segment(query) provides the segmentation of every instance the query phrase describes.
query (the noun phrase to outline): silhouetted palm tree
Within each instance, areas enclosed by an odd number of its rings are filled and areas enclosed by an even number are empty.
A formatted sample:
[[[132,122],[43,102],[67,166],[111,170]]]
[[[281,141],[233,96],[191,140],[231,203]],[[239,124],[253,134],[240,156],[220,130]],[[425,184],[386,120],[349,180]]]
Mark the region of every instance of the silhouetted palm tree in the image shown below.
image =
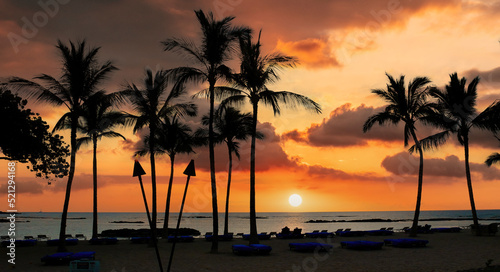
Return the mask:
[[[149,127],[149,135],[157,135],[158,130],[161,125],[161,118],[177,114],[181,116],[187,115],[192,116],[196,115],[196,106],[192,103],[180,103],[174,104],[175,100],[185,94],[185,88],[179,88],[172,89],[167,95],[167,89],[168,81],[167,72],[163,70],[157,71],[154,75],[150,69],[146,69],[146,76],[144,79],[144,89],[140,89],[134,84],[130,84],[122,91],[128,98],[131,102],[134,109],[138,116],[133,116],[135,119],[135,125],[133,129],[134,133],[140,129],[145,127]],[[155,158],[156,152],[149,152],[150,156],[152,187],[152,214],[151,218],[152,222],[153,242],[156,242],[157,201]],[[157,146],[155,137],[150,137],[148,149],[155,151]]]
[[[258,40],[254,45],[250,36],[240,38],[241,61],[240,68],[240,73],[234,76],[233,80],[237,89],[225,90],[228,96],[221,104],[222,107],[232,104],[240,104],[248,98],[253,108],[252,114],[251,141],[250,176],[250,243],[258,243],[256,219],[255,200],[255,143],[257,136],[258,108],[260,100],[266,105],[271,106],[275,115],[281,114],[280,104],[291,107],[302,106],[317,113],[321,113],[321,107],[316,102],[304,96],[294,93],[286,91],[275,91],[268,89],[267,85],[278,81],[279,77],[278,72],[285,67],[293,68],[296,63],[295,58],[277,53],[266,55],[261,55],[260,48],[260,33]],[[226,96],[221,94],[221,97]]]
[[[226,17],[221,20],[216,20],[211,12],[206,14],[200,9],[195,12],[202,31],[202,37],[201,46],[197,46],[190,41],[174,38],[168,39],[162,42],[165,51],[175,51],[184,54],[188,58],[197,64],[200,68],[190,67],[179,67],[171,70],[172,75],[179,80],[178,84],[184,85],[187,82],[191,82],[200,83],[207,82],[209,86],[208,91],[208,96],[210,105],[209,120],[209,154],[211,178],[213,220],[213,228],[214,238],[212,242],[211,252],[214,253],[218,252],[218,216],[215,165],[213,125],[214,111],[214,101],[215,97],[214,92],[215,87],[218,82],[231,76],[231,69],[225,65],[234,51],[234,43],[241,35],[249,35],[251,31],[245,27],[239,27],[231,26],[231,22],[235,17]]]
[[[240,152],[239,154],[240,145],[239,141],[245,141],[252,135],[252,117],[251,113],[242,113],[238,110],[232,107],[223,108],[219,107],[215,113],[214,124],[214,130],[215,138],[217,143],[226,143],[228,150],[229,161],[228,170],[228,176],[225,211],[224,232],[225,236],[229,233],[228,228],[228,223],[229,203],[231,182],[233,163],[232,155],[234,154],[239,161],[240,157]],[[209,120],[209,116],[204,116],[202,120],[203,125],[208,126]],[[263,139],[264,135],[257,131],[257,139]]]
[[[115,137],[119,137],[125,140],[127,139],[120,133],[113,131],[117,126],[127,124],[128,119],[126,114],[122,112],[112,110],[112,108],[116,102],[120,101],[121,99],[117,93],[106,94],[102,91],[99,91],[88,98],[83,105],[81,123],[78,130],[86,136],[77,139],[77,150],[83,145],[92,144],[93,148],[93,217],[92,238],[98,238],[98,225],[97,202],[97,143],[101,138],[106,137],[112,138]]]
[[[171,195],[174,173],[175,155],[184,153],[188,154],[194,152],[193,147],[197,145],[197,140],[193,137],[191,128],[185,124],[181,123],[176,115],[171,118],[166,118],[168,117],[161,118],[161,123],[155,138],[155,142],[157,146],[154,150],[155,150],[156,155],[168,154],[170,161],[170,175],[166,199],[165,217],[163,227],[163,237],[168,238],[168,232],[169,212],[171,199]],[[150,138],[150,137],[145,138],[146,148],[137,152],[137,154],[142,156],[149,153],[149,148],[147,148]]]
[[[427,100],[428,92],[429,88],[425,87],[431,81],[425,77],[417,77],[409,82],[407,90],[405,86],[404,76],[401,76],[399,80],[394,79],[391,75],[386,74],[389,80],[389,84],[387,84],[387,89],[376,89],[371,92],[385,100],[388,104],[383,111],[368,118],[363,127],[363,131],[366,132],[372,128],[374,124],[383,125],[387,123],[397,124],[400,122],[405,122],[404,133],[404,146],[408,146],[409,139],[412,138],[419,153],[420,159],[419,166],[418,185],[416,206],[410,236],[416,236],[417,232],[421,201],[423,178],[423,149],[417,137],[415,125],[418,121],[422,121],[429,114],[429,104]]]
[[[97,58],[100,47],[87,48],[85,40],[74,44],[71,40],[69,48],[58,39],[57,47],[61,54],[63,67],[61,77],[57,79],[47,74],[43,74],[34,78],[43,82],[42,84],[19,78],[14,78],[10,80],[10,84],[15,88],[35,98],[36,100],[41,101],[57,106],[64,105],[69,110],[61,117],[56,127],[66,128],[65,123],[69,125],[71,131],[70,142],[70,167],[66,189],[64,205],[61,220],[61,226],[59,236],[59,244],[58,251],[66,251],[65,245],[66,223],[70,197],[71,189],[75,171],[78,120],[81,115],[82,106],[89,96],[96,92],[100,83],[109,76],[110,72],[118,69],[109,61],[99,64]]]
[[[450,134],[456,134],[459,142],[464,148],[466,177],[473,220],[478,236],[480,233],[478,226],[479,224],[475,204],[469,162],[469,133],[472,128],[487,130],[494,132],[498,130],[499,125],[497,116],[500,105],[499,101],[494,102],[482,112],[478,114],[476,108],[477,90],[477,86],[479,82],[479,77],[474,78],[467,87],[465,78],[459,79],[457,73],[450,74],[450,81],[443,91],[435,88],[430,91],[430,95],[438,100],[434,106],[435,110],[433,116],[429,120],[436,126],[444,130],[438,134],[430,136],[422,140],[422,145],[430,147],[436,147],[444,143]]]

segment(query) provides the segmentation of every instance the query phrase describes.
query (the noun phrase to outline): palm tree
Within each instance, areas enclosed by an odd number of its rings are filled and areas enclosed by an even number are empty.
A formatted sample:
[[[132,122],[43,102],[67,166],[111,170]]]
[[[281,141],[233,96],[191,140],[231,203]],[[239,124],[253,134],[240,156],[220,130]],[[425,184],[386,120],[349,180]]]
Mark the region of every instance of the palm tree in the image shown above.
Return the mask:
[[[210,105],[209,120],[209,154],[211,179],[213,221],[213,229],[214,239],[212,240],[211,253],[218,253],[218,215],[215,164],[213,119],[214,115],[215,87],[219,80],[223,80],[231,76],[231,69],[225,65],[226,61],[230,60],[234,49],[234,45],[238,38],[243,35],[249,35],[251,31],[245,27],[239,27],[231,26],[231,22],[235,17],[226,17],[221,20],[216,20],[211,12],[206,14],[201,10],[194,11],[202,31],[202,42],[200,48],[190,41],[174,38],[168,39],[162,42],[165,51],[175,51],[186,55],[186,57],[198,64],[200,68],[190,67],[179,67],[171,70],[172,76],[178,79],[178,84],[183,85],[187,82],[201,83],[208,82],[208,96]]]
[[[404,146],[408,146],[409,138],[412,138],[420,156],[418,182],[417,199],[413,222],[410,234],[413,237],[417,235],[417,231],[421,202],[423,175],[423,149],[417,137],[415,124],[419,121],[425,119],[429,111],[429,103],[427,102],[428,90],[426,86],[431,81],[425,77],[417,77],[409,82],[407,90],[405,86],[404,76],[401,76],[399,80],[395,79],[390,75],[386,74],[389,80],[389,84],[387,84],[387,89],[376,89],[371,92],[385,100],[388,104],[383,111],[368,118],[363,127],[363,131],[366,132],[372,128],[375,123],[382,125],[388,123],[397,124],[404,121]]]
[[[157,135],[158,130],[161,126],[161,118],[177,114],[181,116],[187,115],[192,116],[196,115],[196,106],[192,103],[181,103],[173,104],[173,102],[185,93],[185,89],[180,87],[173,89],[167,94],[168,77],[167,72],[163,70],[157,71],[154,75],[150,69],[146,69],[146,76],[144,79],[144,89],[140,89],[134,84],[128,84],[122,92],[131,102],[134,109],[140,115],[136,116],[132,116],[135,120],[135,124],[133,128],[134,133],[140,129],[145,127],[149,127],[149,135]],[[152,227],[153,243],[156,243],[157,204],[155,159],[156,149],[158,145],[156,143],[156,137],[149,137],[148,145],[148,149],[154,152],[149,152],[150,156],[152,187]]]
[[[196,145],[196,141],[193,136],[191,128],[185,124],[181,123],[177,115],[174,115],[172,118],[162,117],[159,129],[155,137],[155,143],[157,146],[154,150],[157,155],[166,154],[169,156],[170,162],[170,174],[169,183],[167,191],[166,201],[165,216],[163,228],[163,237],[168,238],[168,229],[169,213],[171,197],[171,193],[173,182],[174,172],[175,156],[178,154],[186,153],[188,154],[194,152],[192,148]],[[138,155],[142,156],[149,153],[149,149],[146,147],[150,140],[150,136],[145,139],[146,144],[144,149],[137,152]]]
[[[79,117],[81,116],[82,106],[89,96],[96,92],[100,83],[109,76],[110,72],[118,69],[109,60],[101,64],[98,63],[97,57],[100,47],[87,48],[85,41],[74,43],[70,41],[70,46],[67,46],[58,40],[57,46],[62,58],[62,75],[57,79],[47,74],[43,74],[34,78],[43,82],[41,84],[21,78],[14,78],[10,80],[10,84],[16,89],[39,101],[43,101],[52,105],[59,106],[63,105],[69,110],[61,118],[54,129],[61,128],[68,128],[65,124],[69,124],[70,130],[70,167],[66,189],[63,211],[61,217],[58,252],[66,251],[65,243],[66,225],[71,189],[75,171],[75,165],[77,148],[77,130]]]
[[[83,145],[92,144],[93,148],[93,217],[92,238],[94,239],[98,238],[98,225],[97,202],[97,141],[104,137],[119,137],[125,140],[127,139],[121,134],[112,130],[118,125],[124,125],[127,121],[127,115],[122,112],[112,110],[113,105],[120,100],[120,98],[117,93],[105,94],[104,91],[99,91],[90,96],[83,105],[81,124],[79,127],[80,132],[87,136],[85,136],[77,139],[77,150]]]
[[[295,58],[277,53],[262,56],[260,50],[260,32],[258,40],[254,45],[250,36],[240,37],[240,42],[241,58],[240,73],[233,77],[236,89],[226,90],[228,97],[221,103],[221,107],[233,104],[240,104],[248,98],[252,106],[251,143],[250,174],[250,243],[258,243],[256,219],[255,200],[255,149],[257,134],[258,112],[258,106],[260,101],[272,108],[275,115],[281,114],[280,103],[293,108],[294,107],[300,106],[317,113],[321,113],[321,108],[316,102],[302,95],[286,91],[274,91],[269,89],[267,85],[276,82],[280,79],[278,73],[281,69],[289,67],[292,68],[297,64]]]
[[[226,143],[228,151],[229,160],[228,171],[228,177],[225,209],[224,232],[225,236],[229,233],[228,228],[228,223],[229,203],[231,182],[233,163],[232,155],[234,154],[239,161],[240,157],[239,149],[240,149],[239,141],[246,141],[251,136],[252,118],[251,113],[242,113],[238,110],[232,107],[223,108],[219,107],[215,113],[214,124],[214,130],[215,138],[217,143]],[[209,120],[209,116],[204,116],[202,120],[203,125],[208,126]],[[264,135],[258,131],[256,137],[259,139],[263,139]]]
[[[499,130],[498,115],[500,107],[500,101],[496,101],[482,112],[478,114],[475,107],[477,98],[477,86],[479,82],[479,77],[474,78],[466,87],[466,78],[459,79],[457,73],[450,74],[450,81],[443,91],[433,87],[429,94],[437,100],[434,106],[435,110],[431,120],[434,125],[444,130],[421,141],[423,145],[431,147],[436,147],[444,143],[450,134],[456,134],[459,142],[464,148],[466,177],[473,220],[478,235],[480,235],[479,224],[475,204],[469,162],[469,132],[473,128],[495,132]]]

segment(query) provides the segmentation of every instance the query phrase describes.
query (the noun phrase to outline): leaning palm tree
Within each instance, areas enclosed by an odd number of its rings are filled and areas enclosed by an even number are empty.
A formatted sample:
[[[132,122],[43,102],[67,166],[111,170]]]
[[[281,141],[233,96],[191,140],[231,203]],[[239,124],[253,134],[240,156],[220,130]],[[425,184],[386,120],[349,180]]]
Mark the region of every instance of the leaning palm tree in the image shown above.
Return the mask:
[[[153,243],[156,243],[157,202],[156,169],[155,171],[156,138],[150,135],[156,136],[161,125],[161,117],[172,116],[176,114],[182,116],[187,115],[192,116],[196,115],[196,106],[192,103],[180,103],[174,104],[175,100],[179,98],[185,93],[185,89],[180,87],[173,89],[167,94],[168,79],[167,72],[163,70],[157,71],[154,75],[150,69],[146,69],[146,76],[144,79],[144,88],[140,89],[134,84],[128,84],[122,92],[131,102],[132,106],[138,115],[131,117],[135,119],[135,124],[133,128],[134,133],[145,127],[149,127],[149,134],[148,149],[154,152],[149,152],[150,156],[152,187],[152,216],[151,214]]]
[[[75,171],[75,167],[77,147],[77,134],[78,122],[81,115],[82,106],[89,96],[96,92],[100,83],[109,76],[110,72],[118,69],[109,60],[101,64],[96,60],[100,47],[87,48],[85,41],[74,43],[70,41],[70,45],[67,46],[58,39],[57,48],[60,52],[62,59],[62,73],[59,80],[47,74],[43,74],[34,78],[43,82],[39,83],[20,78],[12,78],[9,83],[13,88],[34,98],[38,101],[42,101],[56,106],[60,106],[64,105],[68,110],[60,119],[55,127],[60,128],[67,128],[66,124],[68,124],[70,129],[70,166],[62,215],[61,216],[61,222],[58,251],[66,251],[65,243],[66,225],[71,189]]]
[[[181,123],[177,115],[175,115],[171,118],[165,117],[161,118],[160,126],[156,135],[155,136],[155,143],[157,146],[153,151],[158,155],[167,154],[170,160],[170,175],[166,199],[165,217],[163,227],[163,237],[168,238],[168,230],[169,214],[171,198],[171,192],[173,184],[175,159],[176,155],[185,153],[188,154],[194,152],[192,148],[196,145],[196,141],[193,136],[191,128],[185,124]],[[148,144],[150,140],[150,136],[145,139],[144,148],[136,153],[141,156],[148,154],[149,152]]]
[[[221,107],[225,107],[232,104],[241,104],[248,98],[252,106],[251,143],[250,172],[250,243],[258,243],[255,203],[255,151],[257,134],[258,112],[258,106],[260,101],[271,107],[275,115],[279,115],[281,112],[280,104],[290,107],[295,107],[300,106],[317,113],[321,113],[321,108],[316,102],[302,95],[287,91],[274,91],[268,88],[268,85],[276,82],[280,79],[278,73],[282,68],[294,68],[297,62],[295,58],[277,53],[266,55],[261,55],[260,32],[257,43],[253,43],[251,36],[247,36],[239,38],[240,44],[241,56],[240,73],[233,76],[233,79],[236,89],[226,90],[227,98],[221,103]],[[226,94],[221,94],[222,98]]]
[[[499,130],[499,122],[498,114],[500,107],[500,101],[496,101],[482,112],[478,114],[476,109],[477,91],[477,86],[479,82],[479,77],[474,78],[466,87],[466,78],[459,79],[457,73],[450,74],[450,81],[443,91],[433,87],[429,94],[437,100],[434,106],[435,110],[433,115],[430,119],[434,125],[444,130],[439,133],[422,140],[423,145],[431,147],[436,147],[444,143],[451,134],[456,134],[459,142],[464,148],[465,162],[465,169],[470,202],[473,219],[473,223],[478,235],[480,235],[479,223],[475,205],[469,162],[469,132],[473,128],[495,132]]]
[[[104,137],[110,138],[119,137],[125,140],[127,139],[119,133],[112,130],[118,126],[127,124],[128,118],[127,114],[119,111],[111,110],[115,103],[122,99],[120,97],[117,93],[105,94],[104,91],[99,91],[88,98],[83,105],[81,123],[78,128],[80,132],[86,136],[77,139],[77,150],[83,145],[92,144],[93,148],[93,217],[92,238],[94,239],[98,238],[98,224],[97,201],[97,142]]]
[[[228,226],[228,221],[229,205],[233,160],[232,155],[234,154],[239,161],[240,157],[240,152],[239,154],[240,145],[239,141],[246,141],[251,135],[252,121],[252,117],[251,113],[243,113],[232,107],[223,108],[219,107],[215,113],[214,124],[214,130],[215,138],[217,143],[226,143],[228,151],[229,164],[228,167],[228,177],[225,209],[224,232],[225,236],[229,233]],[[202,124],[208,127],[209,120],[209,116],[204,116],[202,119]],[[258,131],[256,137],[259,139],[263,139],[264,135]]]
[[[363,127],[363,131],[366,132],[372,128],[374,124],[383,125],[387,123],[397,124],[402,121],[405,124],[404,129],[404,146],[408,146],[409,139],[412,138],[420,156],[418,182],[417,199],[413,222],[410,234],[413,237],[417,235],[418,222],[420,212],[423,178],[423,149],[417,137],[415,124],[419,121],[422,121],[429,114],[429,104],[427,100],[429,88],[425,86],[431,81],[425,77],[418,77],[409,82],[406,90],[404,76],[401,76],[399,80],[395,79],[390,75],[386,74],[389,80],[389,84],[387,84],[387,89],[376,89],[371,92],[385,100],[388,104],[383,111],[368,118]]]
[[[229,77],[231,73],[231,69],[224,64],[230,59],[234,49],[234,45],[238,38],[243,35],[249,35],[251,31],[245,27],[239,27],[231,26],[231,22],[235,17],[226,17],[221,20],[216,20],[211,12],[206,14],[200,9],[195,12],[202,31],[202,41],[201,46],[196,46],[193,42],[187,40],[174,38],[168,39],[162,42],[165,51],[173,51],[185,54],[187,58],[195,62],[199,68],[193,67],[179,67],[171,70],[172,75],[177,79],[179,84],[183,85],[187,82],[191,82],[200,83],[207,82],[209,86],[208,90],[210,107],[209,118],[209,153],[211,180],[213,220],[213,227],[214,239],[212,240],[211,253],[218,253],[218,215],[215,164],[213,120],[214,116],[215,87],[217,83]]]

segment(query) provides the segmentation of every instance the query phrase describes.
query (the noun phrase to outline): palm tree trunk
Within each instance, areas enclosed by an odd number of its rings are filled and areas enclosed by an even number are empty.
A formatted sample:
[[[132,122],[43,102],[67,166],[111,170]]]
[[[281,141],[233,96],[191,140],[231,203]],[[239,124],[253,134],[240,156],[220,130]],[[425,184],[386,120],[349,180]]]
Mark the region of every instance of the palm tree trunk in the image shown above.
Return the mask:
[[[480,236],[481,232],[479,226],[478,218],[475,205],[473,190],[471,176],[469,162],[469,152],[468,135],[464,135],[464,142],[465,162],[465,166],[467,183],[471,208],[473,219],[474,228],[476,229],[476,235]]]
[[[72,183],[74,176],[75,171],[76,155],[76,135],[77,121],[78,123],[77,117],[72,116],[71,121],[71,127],[70,146],[71,150],[70,157],[70,167],[68,175],[65,198],[62,215],[61,214],[61,219],[59,239],[58,252],[67,252],[65,239],[66,233],[66,224],[70,198]]]
[[[419,141],[418,140],[414,130],[412,128],[411,133],[415,143],[415,145],[419,153],[420,160],[419,165],[419,172],[418,181],[417,198],[416,205],[413,222],[412,227],[410,233],[410,237],[416,237],[417,235],[418,225],[420,210],[422,193],[423,177],[423,153],[422,148]]]
[[[93,217],[92,238],[97,240],[98,236],[98,223],[97,202],[97,135],[93,134],[95,135],[92,135],[93,145]]]
[[[229,162],[228,177],[227,190],[226,199],[225,216],[224,231],[224,235],[227,235],[228,233],[228,217],[229,207],[230,187],[231,183],[232,167],[232,150],[229,143],[228,144]]]
[[[165,214],[163,229],[163,238],[167,239],[168,237],[168,229],[169,213],[171,198],[171,194],[173,182],[174,170],[174,166],[175,154],[174,154],[170,156],[171,165],[171,169],[168,188],[167,193],[166,203]]]
[[[209,122],[209,155],[210,165],[211,187],[212,192],[213,226],[213,236],[211,248],[211,253],[218,253],[218,211],[217,198],[216,177],[215,172],[214,137],[213,125],[214,113],[214,105],[215,95],[214,93],[215,79],[211,79],[213,80],[209,80],[209,94],[210,103]]]
[[[251,146],[250,171],[250,240],[250,244],[258,244],[259,242],[257,234],[256,214],[255,201],[255,158],[256,140],[257,120],[258,106],[257,102],[253,102],[253,116]]]
[[[156,240],[157,234],[156,236],[157,208],[156,178],[155,163],[155,145],[154,136],[156,133],[156,127],[153,120],[150,124],[150,139],[149,143],[150,157],[151,170],[152,190],[152,204],[151,225],[152,245],[156,244]]]

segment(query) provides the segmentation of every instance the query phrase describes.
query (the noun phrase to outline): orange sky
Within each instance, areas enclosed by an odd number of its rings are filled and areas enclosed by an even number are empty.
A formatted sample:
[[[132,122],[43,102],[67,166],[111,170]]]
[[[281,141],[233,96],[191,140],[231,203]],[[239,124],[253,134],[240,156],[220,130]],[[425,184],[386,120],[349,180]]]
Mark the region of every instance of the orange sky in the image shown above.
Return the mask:
[[[398,76],[404,73],[408,80],[416,76],[428,76],[438,88],[444,86],[454,71],[470,80],[480,75],[478,108],[483,109],[500,97],[500,27],[498,20],[500,13],[500,1],[472,0],[449,0],[301,1],[162,1],[158,0],[138,1],[127,0],[109,1],[40,1],[48,4],[44,6],[34,1],[2,0],[0,6],[0,78],[15,76],[30,78],[41,73],[59,76],[59,59],[54,46],[58,38],[65,42],[84,38],[92,45],[101,47],[100,60],[111,59],[119,69],[104,85],[109,91],[118,90],[126,82],[140,83],[145,67],[166,69],[185,64],[176,54],[163,52],[159,42],[170,37],[184,37],[198,41],[199,33],[193,9],[212,10],[216,17],[235,15],[234,23],[248,25],[256,31],[263,29],[262,40],[265,52],[276,50],[299,57],[301,66],[283,72],[281,81],[270,87],[274,90],[288,90],[308,96],[321,104],[324,114],[316,115],[300,110],[284,110],[282,116],[273,116],[271,111],[261,106],[259,128],[267,137],[257,145],[257,212],[414,210],[418,163],[408,155],[403,145],[402,127],[375,127],[367,134],[362,134],[362,125],[367,117],[381,109],[383,101],[370,93],[372,88],[384,88],[386,81],[385,72]],[[99,211],[144,211],[138,180],[131,177],[135,147],[140,138],[129,130],[122,130],[128,141],[106,140],[99,143]],[[422,210],[452,209],[469,209],[463,162],[463,149],[451,138],[446,145],[437,150],[425,153],[424,185]],[[477,131],[472,133],[471,164],[477,209],[499,209],[499,166],[488,168],[482,163],[490,153],[499,151],[500,143],[489,134]],[[23,165],[17,164],[17,206],[20,211],[61,211],[66,180],[53,181],[50,187],[45,180],[35,178]],[[182,172],[191,158],[195,159],[198,173],[191,183],[186,206],[187,212],[210,212],[211,205],[207,150],[200,150],[193,156],[179,156],[176,167],[172,210],[178,210],[185,180]],[[91,184],[92,166],[91,151],[89,147],[78,153],[70,211],[91,211]],[[235,164],[231,195],[231,211],[247,212],[249,204],[249,143],[241,143],[241,161]],[[225,208],[227,151],[223,145],[217,148],[217,177],[220,212]],[[158,158],[159,211],[164,209],[169,171],[169,158]],[[65,109],[30,103],[31,107],[53,126]],[[288,197],[295,193],[301,195],[304,201],[300,207],[290,207]],[[425,137],[436,131],[422,126],[418,132],[419,137]],[[199,99],[200,115],[205,114],[208,108],[206,101]],[[148,160],[142,157],[141,162],[146,171],[150,173]],[[187,120],[193,127],[199,123],[199,117]],[[6,185],[0,184],[0,196],[5,197]],[[148,174],[144,179],[150,193],[150,178]],[[6,177],[6,167],[0,167],[0,175]],[[191,86],[191,92],[197,92],[202,86]],[[234,60],[230,65],[237,70],[237,64]]]

